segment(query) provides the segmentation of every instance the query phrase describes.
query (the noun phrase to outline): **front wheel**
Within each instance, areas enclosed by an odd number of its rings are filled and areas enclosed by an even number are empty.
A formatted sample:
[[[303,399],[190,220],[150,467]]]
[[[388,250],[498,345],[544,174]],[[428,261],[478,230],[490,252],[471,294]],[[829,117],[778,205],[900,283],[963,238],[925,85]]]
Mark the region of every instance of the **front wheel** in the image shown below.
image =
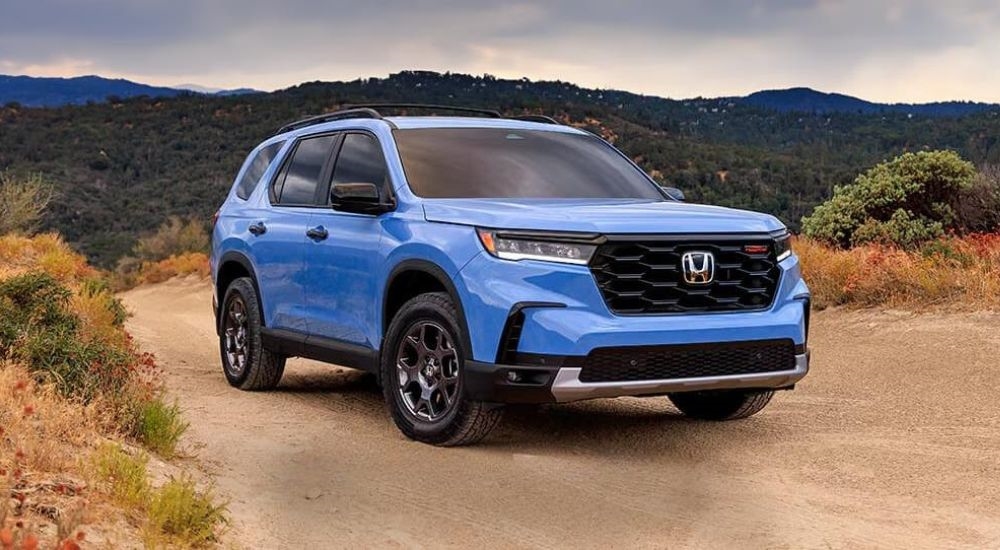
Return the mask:
[[[502,409],[466,399],[464,395],[463,370],[465,351],[463,347],[456,308],[448,295],[443,293],[429,293],[415,297],[402,306],[389,326],[381,356],[381,375],[384,397],[389,411],[397,427],[409,438],[426,443],[443,446],[469,445],[482,440],[497,426],[502,416]]]
[[[714,390],[693,392],[673,393],[668,396],[671,401],[682,413],[691,418],[720,421],[746,418],[760,412],[772,399],[774,392],[770,390]]]

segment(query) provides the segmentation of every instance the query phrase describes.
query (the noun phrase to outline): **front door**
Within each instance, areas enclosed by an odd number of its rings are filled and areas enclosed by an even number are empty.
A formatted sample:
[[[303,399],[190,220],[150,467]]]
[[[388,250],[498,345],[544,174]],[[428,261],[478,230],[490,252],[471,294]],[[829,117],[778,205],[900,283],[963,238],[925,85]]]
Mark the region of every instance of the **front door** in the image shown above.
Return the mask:
[[[379,246],[382,233],[380,217],[335,211],[331,209],[316,209],[310,223],[314,235],[305,255],[305,294],[311,342],[327,340],[375,348],[378,331],[373,330],[376,320],[376,274],[380,261]],[[331,174],[331,185],[339,183],[373,183],[379,186],[383,195],[390,192],[386,167],[383,154],[377,138],[367,133],[346,133]],[[329,204],[329,191],[326,195]]]

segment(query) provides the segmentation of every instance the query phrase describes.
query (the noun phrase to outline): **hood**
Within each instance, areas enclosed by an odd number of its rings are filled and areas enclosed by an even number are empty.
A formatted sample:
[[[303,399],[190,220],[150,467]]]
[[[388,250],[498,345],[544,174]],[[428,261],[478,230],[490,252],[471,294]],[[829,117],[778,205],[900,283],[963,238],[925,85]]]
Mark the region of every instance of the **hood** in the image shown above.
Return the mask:
[[[607,234],[734,233],[760,233],[784,229],[784,225],[771,215],[721,207],[668,201],[653,202],[633,199],[427,199],[423,204],[426,219],[430,221],[471,225],[487,228],[552,231],[565,231]]]

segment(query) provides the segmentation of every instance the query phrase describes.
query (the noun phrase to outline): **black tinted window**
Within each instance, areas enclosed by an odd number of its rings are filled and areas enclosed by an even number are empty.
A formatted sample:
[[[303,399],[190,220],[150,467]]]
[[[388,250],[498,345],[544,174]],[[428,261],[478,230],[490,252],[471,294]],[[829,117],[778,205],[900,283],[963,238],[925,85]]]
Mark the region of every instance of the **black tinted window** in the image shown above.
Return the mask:
[[[347,134],[337,160],[332,179],[332,184],[345,183],[372,183],[378,185],[385,194],[386,174],[386,167],[380,146],[375,138],[366,134]]]
[[[305,139],[299,142],[291,160],[286,169],[283,180],[276,190],[279,203],[289,205],[309,205],[314,204],[317,186],[336,137],[329,135]]]
[[[284,142],[279,142],[267,146],[259,151],[253,159],[237,185],[236,194],[240,199],[246,200],[253,192],[269,166],[280,150]]]
[[[408,182],[413,192],[421,197],[438,198],[629,198],[664,200],[664,196],[646,176],[611,147],[593,136],[548,131],[483,128],[433,128],[397,130],[395,136]]]

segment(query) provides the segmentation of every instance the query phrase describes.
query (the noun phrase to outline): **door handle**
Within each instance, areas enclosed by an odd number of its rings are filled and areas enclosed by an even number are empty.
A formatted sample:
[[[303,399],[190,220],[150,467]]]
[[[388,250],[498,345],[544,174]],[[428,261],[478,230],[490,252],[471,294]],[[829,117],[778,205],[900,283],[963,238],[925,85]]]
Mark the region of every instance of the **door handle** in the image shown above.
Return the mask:
[[[330,233],[322,226],[318,226],[310,229],[305,234],[311,239],[319,241],[327,239]]]
[[[249,226],[248,231],[257,237],[267,232],[267,228],[263,222],[259,221]]]

